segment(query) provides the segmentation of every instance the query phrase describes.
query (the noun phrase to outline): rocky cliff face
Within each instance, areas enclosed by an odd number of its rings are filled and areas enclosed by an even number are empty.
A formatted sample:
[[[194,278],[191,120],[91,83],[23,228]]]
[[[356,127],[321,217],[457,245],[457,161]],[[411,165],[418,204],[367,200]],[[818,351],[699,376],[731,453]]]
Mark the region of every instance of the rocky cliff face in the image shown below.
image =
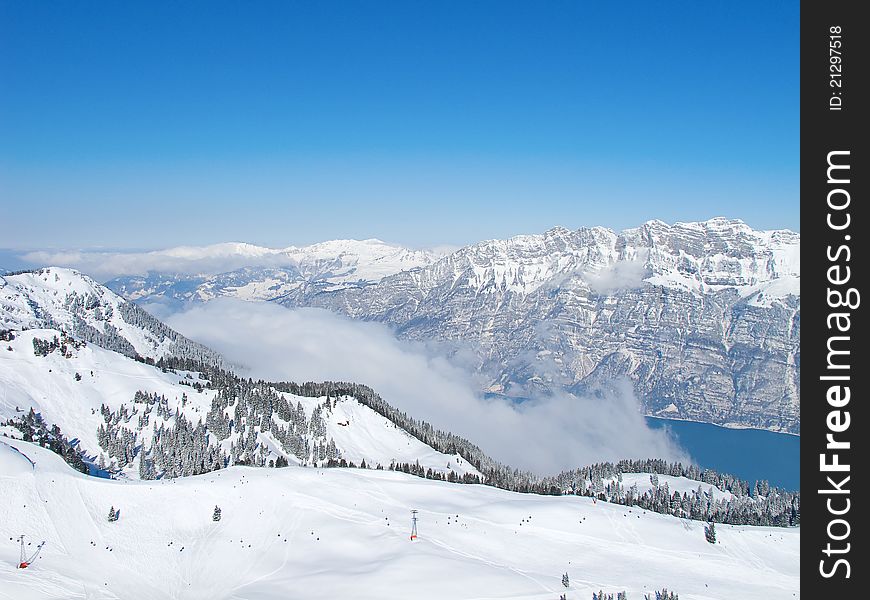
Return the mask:
[[[345,277],[326,269],[309,278],[299,268],[285,275],[289,284],[276,285],[277,272],[251,268],[202,281],[187,280],[178,293],[152,276],[137,282],[132,293],[117,282],[109,286],[139,300],[197,301],[220,295],[272,300],[290,306],[319,306],[361,319],[392,324],[402,337],[418,340],[437,340],[475,356],[475,366],[489,381],[488,391],[523,398],[534,390],[565,388],[580,392],[628,376],[650,415],[799,433],[800,299],[800,234],[788,231],[755,231],[740,221],[719,218],[704,222],[669,225],[657,220],[619,233],[605,228],[553,229],[543,234],[480,242],[445,256],[382,270],[383,277]]]
[[[787,231],[757,232],[737,220],[715,219],[707,222],[669,225],[656,221],[619,233],[601,228],[576,230],[552,229],[544,234],[483,242],[460,250],[428,266],[390,276],[373,285],[330,292],[289,294],[279,300],[287,305],[325,307],[353,317],[390,323],[406,338],[452,342],[474,350],[480,370],[491,377],[490,391],[525,397],[533,388],[567,387],[578,392],[623,376],[630,378],[650,415],[793,432],[799,432],[800,296],[799,234]]]

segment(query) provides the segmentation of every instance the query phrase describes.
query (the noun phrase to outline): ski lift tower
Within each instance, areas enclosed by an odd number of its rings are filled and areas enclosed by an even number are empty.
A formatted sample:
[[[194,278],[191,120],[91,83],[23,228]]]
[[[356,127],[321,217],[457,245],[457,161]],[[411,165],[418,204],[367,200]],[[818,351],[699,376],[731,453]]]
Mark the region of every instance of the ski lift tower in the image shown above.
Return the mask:
[[[412,541],[417,539],[418,534],[417,531],[417,516],[418,510],[411,510],[411,533],[410,538]]]
[[[25,550],[25,535],[23,534],[19,536],[20,546],[20,560],[17,568],[22,569],[29,567],[38,556],[42,548],[45,544],[45,541],[41,542],[37,547],[34,553],[28,557]]]

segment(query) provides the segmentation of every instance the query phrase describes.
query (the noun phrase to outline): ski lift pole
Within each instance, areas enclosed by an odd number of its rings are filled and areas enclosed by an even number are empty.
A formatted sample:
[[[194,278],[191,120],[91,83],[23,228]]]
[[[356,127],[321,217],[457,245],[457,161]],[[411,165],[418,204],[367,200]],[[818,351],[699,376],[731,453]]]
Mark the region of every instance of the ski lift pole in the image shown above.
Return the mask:
[[[412,541],[417,539],[417,516],[418,510],[411,510],[411,533],[410,538]]]
[[[29,557],[26,556],[25,545],[24,543],[25,535],[23,534],[19,536],[20,546],[20,560],[17,568],[22,569],[29,567],[38,557],[42,548],[46,544],[45,540],[38,544],[33,554]]]

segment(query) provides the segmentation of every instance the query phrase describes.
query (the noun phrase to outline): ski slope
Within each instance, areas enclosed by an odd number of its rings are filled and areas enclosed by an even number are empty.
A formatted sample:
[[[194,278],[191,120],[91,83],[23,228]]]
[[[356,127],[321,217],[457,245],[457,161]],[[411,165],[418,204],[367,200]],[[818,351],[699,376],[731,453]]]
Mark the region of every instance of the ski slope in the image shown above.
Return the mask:
[[[731,598],[770,600],[799,596],[799,529],[717,526],[719,543],[712,545],[704,540],[703,524],[573,496],[551,497],[518,494],[487,487],[439,482],[387,471],[292,467],[277,469],[235,467],[195,477],[145,482],[96,479],[73,471],[54,454],[26,442],[0,436],[0,599],[270,599],[498,598],[555,600],[563,592],[571,599],[590,598],[593,590],[627,591],[630,598],[643,598],[643,592],[666,586],[685,600]],[[48,541],[39,559],[27,570],[14,569],[19,550],[16,538],[23,532],[31,542]],[[409,540],[409,510],[419,509],[419,540]],[[110,505],[122,512],[118,522],[106,521]],[[222,508],[222,521],[211,520],[215,504]],[[561,586],[561,574],[569,573],[570,589]]]

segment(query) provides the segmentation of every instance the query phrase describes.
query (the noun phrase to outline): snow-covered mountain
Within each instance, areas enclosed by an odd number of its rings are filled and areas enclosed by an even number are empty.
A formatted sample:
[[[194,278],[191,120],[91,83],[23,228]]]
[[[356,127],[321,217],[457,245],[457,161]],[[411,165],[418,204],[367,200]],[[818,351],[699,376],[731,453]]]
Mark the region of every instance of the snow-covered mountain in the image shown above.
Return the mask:
[[[426,267],[393,275],[365,288],[285,296],[278,301],[291,306],[321,306],[359,318],[390,323],[405,337],[420,340],[439,340],[477,352],[479,369],[490,377],[490,391],[525,397],[534,388],[566,387],[578,393],[622,376],[630,378],[649,415],[799,433],[800,288],[799,234],[788,231],[756,231],[739,221],[721,219],[668,225],[657,220],[619,233],[604,228],[552,229],[543,234],[488,241],[463,248]]]
[[[787,230],[757,231],[738,220],[716,218],[704,222],[667,224],[657,220],[620,232],[598,227],[570,230],[558,227],[541,234],[480,242],[434,260],[358,285],[345,281],[338,285],[294,272],[285,285],[281,273],[244,269],[198,281],[159,274],[140,279],[136,285],[117,280],[108,284],[127,297],[142,301],[198,302],[219,295],[272,300],[290,306],[320,306],[361,319],[389,323],[406,339],[443,341],[446,348],[470,349],[477,355],[477,366],[489,379],[488,391],[522,398],[535,389],[567,388],[579,392],[623,376],[630,378],[649,415],[798,433],[800,429],[800,235]]]
[[[51,452],[30,443],[0,437],[0,591],[19,600],[85,598],[165,599],[390,598],[510,598],[515,599],[590,598],[593,592],[627,592],[630,599],[667,587],[685,598],[766,600],[799,596],[799,529],[717,525],[717,544],[705,541],[704,524],[576,496],[555,497],[513,493],[484,486],[447,484],[389,471],[309,468],[263,469],[235,467],[189,478],[141,482],[98,479],[77,474]],[[30,567],[18,571],[18,536],[24,533],[28,555],[45,539],[46,545]],[[419,510],[418,539],[410,541],[410,509]],[[117,521],[106,520],[111,506],[121,513]],[[221,520],[213,521],[214,506],[221,508]],[[569,587],[561,585],[567,572]]]
[[[476,470],[459,456],[447,456],[431,448],[368,407],[347,396],[332,397],[301,396],[275,390],[267,400],[275,404],[268,417],[254,413],[248,402],[238,398],[223,404],[218,390],[204,387],[207,382],[199,374],[181,370],[164,370],[91,344],[80,344],[57,330],[31,329],[13,332],[0,353],[0,421],[21,416],[32,407],[49,423],[58,425],[66,435],[77,439],[81,448],[95,464],[101,462],[125,478],[149,477],[140,470],[142,461],[150,461],[154,476],[165,471],[159,451],[161,433],[167,435],[201,423],[210,428],[202,431],[201,446],[216,456],[221,452],[235,461],[262,465],[282,457],[289,464],[308,464],[333,459],[387,467],[392,463],[416,463],[441,473],[477,474]],[[42,341],[58,338],[60,345],[47,353],[39,350]],[[225,417],[226,425],[221,428],[219,415]]]
[[[0,330],[47,329],[62,330],[78,339],[94,343],[125,355],[155,361],[166,357],[187,358],[219,366],[223,361],[217,353],[182,336],[153,317],[142,309],[77,271],[63,268],[45,268],[0,277]]]
[[[128,274],[109,281],[109,287],[131,300],[143,300],[173,305],[205,301],[222,296],[232,296],[248,300],[272,300],[296,291],[311,293],[370,285],[389,275],[430,264],[440,256],[435,252],[407,249],[374,239],[364,240],[334,240],[308,246],[273,249],[245,244],[219,244],[200,248],[194,247],[177,248],[140,255],[115,255],[114,259],[121,270],[135,270],[145,265],[150,272],[146,275]],[[216,264],[236,267],[212,273]]]

